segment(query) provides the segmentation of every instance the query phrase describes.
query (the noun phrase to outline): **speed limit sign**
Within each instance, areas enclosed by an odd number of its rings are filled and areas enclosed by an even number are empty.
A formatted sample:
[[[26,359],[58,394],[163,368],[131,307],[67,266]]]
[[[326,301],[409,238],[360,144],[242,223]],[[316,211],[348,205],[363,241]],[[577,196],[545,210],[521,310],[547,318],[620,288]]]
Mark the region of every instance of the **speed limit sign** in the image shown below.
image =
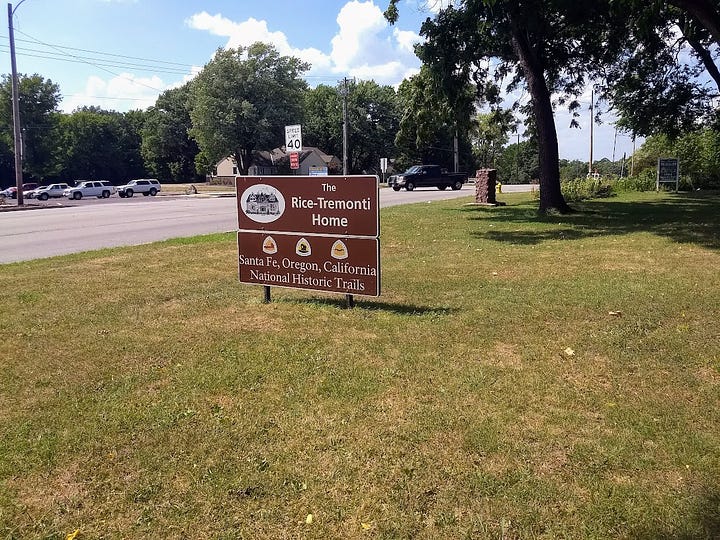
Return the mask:
[[[286,153],[295,152],[302,152],[302,144],[301,125],[290,125],[285,127],[285,139]]]

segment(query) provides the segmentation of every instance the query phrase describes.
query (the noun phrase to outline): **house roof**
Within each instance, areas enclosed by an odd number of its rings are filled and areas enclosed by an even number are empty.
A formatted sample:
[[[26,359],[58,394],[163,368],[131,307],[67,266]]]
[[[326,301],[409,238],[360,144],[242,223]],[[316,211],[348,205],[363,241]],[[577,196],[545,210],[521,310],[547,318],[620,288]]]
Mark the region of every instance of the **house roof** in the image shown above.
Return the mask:
[[[289,160],[288,153],[285,152],[283,148],[276,148],[269,151],[265,150],[253,152],[252,164],[256,166],[272,166],[285,161]],[[317,155],[325,164],[329,165],[332,163],[340,163],[340,159],[335,156],[327,154],[318,148],[305,146],[299,157],[300,162],[304,161],[307,157],[313,154]],[[229,159],[234,163],[234,159],[230,156],[220,161]]]

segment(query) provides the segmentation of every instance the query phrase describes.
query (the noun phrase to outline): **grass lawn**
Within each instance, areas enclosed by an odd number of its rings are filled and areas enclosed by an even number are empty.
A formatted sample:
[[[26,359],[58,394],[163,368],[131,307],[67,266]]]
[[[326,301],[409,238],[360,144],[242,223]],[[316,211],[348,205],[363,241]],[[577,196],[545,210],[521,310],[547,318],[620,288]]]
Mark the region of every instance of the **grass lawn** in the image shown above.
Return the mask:
[[[235,236],[217,235],[0,266],[0,539],[62,539],[79,529],[76,539],[114,538],[273,539],[287,538],[710,539],[720,536],[720,194],[653,194],[630,195],[578,204],[581,214],[539,218],[528,195],[500,195],[507,206],[489,209],[463,205],[468,199],[394,207],[382,211],[383,295],[375,300],[356,296],[357,308],[344,310],[344,296],[273,288],[273,303],[262,305],[262,288],[237,283]]]
[[[193,186],[196,193],[200,194],[224,192],[234,192],[234,186],[230,186],[210,184],[203,182],[193,184],[189,183],[179,183],[175,184],[171,183],[162,183],[162,193],[167,194],[190,194]]]

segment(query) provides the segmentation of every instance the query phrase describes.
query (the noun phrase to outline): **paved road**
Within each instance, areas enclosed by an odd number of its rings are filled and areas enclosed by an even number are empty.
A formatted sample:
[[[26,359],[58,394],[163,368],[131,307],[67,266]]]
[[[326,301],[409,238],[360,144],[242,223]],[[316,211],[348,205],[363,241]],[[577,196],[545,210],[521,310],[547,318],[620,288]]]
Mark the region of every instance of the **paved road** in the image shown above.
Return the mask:
[[[112,198],[103,200],[60,201],[68,206],[58,207],[58,201],[27,201],[42,207],[31,210],[0,212],[0,263],[9,263],[103,248],[140,244],[168,239],[237,230],[236,201],[234,197],[180,197],[166,196],[153,198],[127,199]],[[380,189],[380,207],[453,198],[473,195],[475,186],[467,185],[460,191],[440,191],[434,188],[395,192],[389,189]]]

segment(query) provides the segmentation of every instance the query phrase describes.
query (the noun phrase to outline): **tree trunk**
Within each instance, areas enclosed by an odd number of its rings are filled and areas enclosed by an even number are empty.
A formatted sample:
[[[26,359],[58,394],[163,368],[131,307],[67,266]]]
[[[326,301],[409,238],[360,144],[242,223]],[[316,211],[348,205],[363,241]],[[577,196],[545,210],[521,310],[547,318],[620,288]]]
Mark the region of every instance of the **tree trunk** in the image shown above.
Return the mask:
[[[252,150],[241,148],[237,149],[234,155],[238,168],[239,175],[246,176],[248,173],[249,168],[251,164]]]
[[[670,0],[670,3],[678,7],[693,16],[711,35],[716,43],[720,46],[720,13],[717,7],[717,3],[706,0]]]
[[[706,48],[697,40],[686,35],[686,38],[688,42],[693,48],[704,64],[707,72],[714,80],[719,90],[720,90],[720,71],[714,62],[711,52]]]
[[[567,204],[562,194],[560,183],[558,142],[551,101],[551,96],[544,78],[544,69],[523,32],[515,19],[512,23],[513,47],[518,56],[523,73],[529,89],[537,128],[540,172],[540,213],[547,213],[555,212],[564,213],[569,213],[573,211]]]

